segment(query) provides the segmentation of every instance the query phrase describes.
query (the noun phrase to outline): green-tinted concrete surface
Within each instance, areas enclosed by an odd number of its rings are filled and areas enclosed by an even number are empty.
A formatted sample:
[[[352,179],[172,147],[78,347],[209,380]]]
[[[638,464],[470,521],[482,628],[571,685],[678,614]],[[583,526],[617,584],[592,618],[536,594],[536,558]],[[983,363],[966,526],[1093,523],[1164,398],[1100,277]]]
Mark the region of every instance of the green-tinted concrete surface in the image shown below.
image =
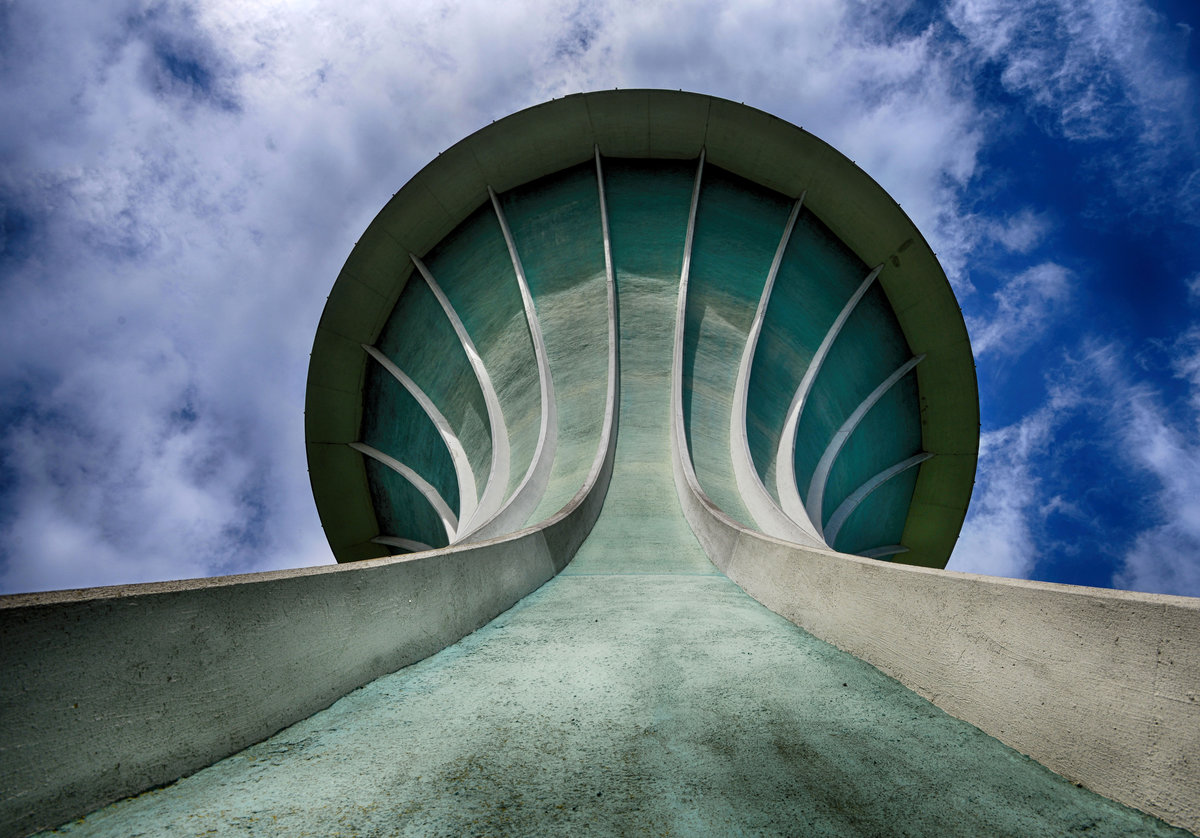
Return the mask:
[[[485,627],[430,658],[373,682],[271,738],[172,785],[109,806],[55,832],[77,836],[704,835],[1180,835],[1160,821],[1078,788],[964,722],[956,720],[860,660],[823,643],[761,606],[713,568],[683,520],[669,470],[668,391],[657,378],[670,354],[675,285],[668,271],[649,264],[617,264],[617,278],[626,326],[622,331],[622,399],[616,464],[604,511],[584,546],[564,572]]]
[[[955,720],[868,666],[789,625],[718,575],[630,574],[561,576],[483,629],[443,652],[350,694],[327,710],[172,786],[112,805],[57,832],[76,836],[191,835],[779,835],[1182,835],[1147,816],[1077,788],[965,723]]]
[[[965,723],[955,720],[865,664],[815,639],[767,611],[722,577],[693,573],[637,573],[629,563],[626,574],[561,576],[489,625],[438,655],[374,682],[271,739],[167,788],[122,801],[56,832],[78,836],[183,835],[722,835],[1141,835],[1178,834],[1160,822],[1073,786]],[[627,560],[639,550],[629,543],[610,548]],[[654,553],[644,556],[647,569],[661,566]]]

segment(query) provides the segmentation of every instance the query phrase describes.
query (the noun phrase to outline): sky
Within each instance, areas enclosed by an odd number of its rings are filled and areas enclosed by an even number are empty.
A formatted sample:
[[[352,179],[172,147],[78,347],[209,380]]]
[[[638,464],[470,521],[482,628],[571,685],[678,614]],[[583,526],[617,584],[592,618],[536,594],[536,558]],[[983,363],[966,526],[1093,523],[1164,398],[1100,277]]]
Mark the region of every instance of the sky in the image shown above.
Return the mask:
[[[950,569],[1200,597],[1200,5],[1190,0],[880,0],[492,2],[145,2],[141,0],[0,0],[0,593],[197,577],[331,562],[308,485],[303,442],[304,387],[311,342],[330,286],[357,238],[388,199],[431,157],[495,119],[565,93],[617,87],[681,88],[745,102],[806,128],[852,158],[900,202],[937,252],[963,308],[977,361],[982,417],[980,466],[971,506]]]

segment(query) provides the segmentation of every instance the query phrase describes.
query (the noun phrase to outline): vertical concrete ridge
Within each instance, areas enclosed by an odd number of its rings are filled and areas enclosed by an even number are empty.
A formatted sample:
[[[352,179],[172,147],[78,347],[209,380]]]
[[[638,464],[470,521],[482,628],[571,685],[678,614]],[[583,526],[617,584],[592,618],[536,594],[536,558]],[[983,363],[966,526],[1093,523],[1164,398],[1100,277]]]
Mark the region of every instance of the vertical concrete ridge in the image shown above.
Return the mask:
[[[483,540],[523,526],[539,502],[545,490],[553,464],[557,444],[558,424],[553,381],[537,310],[526,277],[523,265],[502,207],[496,194],[489,185],[488,193],[512,261],[514,275],[519,289],[529,335],[532,342],[539,383],[540,411],[538,436],[532,459],[522,480],[497,512],[472,532],[474,540]]]
[[[730,454],[737,487],[749,512],[762,530],[774,536],[803,543],[822,544],[812,532],[799,525],[786,515],[766,489],[752,459],[747,432],[748,390],[754,359],[772,291],[789,241],[802,207],[805,192],[796,199],[787,221],[769,271],[742,355],[738,370],[731,413]]]

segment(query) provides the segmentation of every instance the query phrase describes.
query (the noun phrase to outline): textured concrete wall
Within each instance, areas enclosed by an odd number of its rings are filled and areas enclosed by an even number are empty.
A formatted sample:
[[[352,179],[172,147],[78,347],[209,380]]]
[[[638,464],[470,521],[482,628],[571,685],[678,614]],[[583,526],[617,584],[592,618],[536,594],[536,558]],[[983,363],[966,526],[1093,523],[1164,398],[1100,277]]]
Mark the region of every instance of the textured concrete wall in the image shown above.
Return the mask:
[[[953,715],[976,726],[1069,779],[1100,793],[1200,834],[1200,599],[1021,581],[887,563],[780,542],[742,528],[714,507],[677,463],[677,484],[687,517],[715,565],[760,602],[811,633],[871,663]]]

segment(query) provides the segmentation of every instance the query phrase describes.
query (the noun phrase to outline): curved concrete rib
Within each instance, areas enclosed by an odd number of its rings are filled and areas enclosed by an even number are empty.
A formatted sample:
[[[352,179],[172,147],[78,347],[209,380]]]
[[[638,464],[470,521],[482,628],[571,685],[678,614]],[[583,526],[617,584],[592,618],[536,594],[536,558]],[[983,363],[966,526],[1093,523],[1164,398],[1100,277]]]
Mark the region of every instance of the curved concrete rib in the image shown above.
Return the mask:
[[[457,312],[420,258],[410,253],[411,260],[440,304],[459,340],[478,381],[485,403],[490,427],[492,456],[488,477],[483,494],[471,516],[462,515],[457,539],[462,539],[500,509],[507,487],[511,466],[511,457],[508,432],[500,401],[485,365]]]
[[[693,492],[703,497],[694,469],[687,440],[683,410],[683,364],[687,293],[696,216],[706,153],[702,148],[697,167],[686,231],[678,294],[673,351],[671,378],[671,418],[673,457],[677,482],[682,478]]]
[[[922,354],[910,359],[900,366],[879,385],[862,401],[834,434],[822,455],[812,475],[807,495],[806,506],[807,516],[819,534],[823,532],[822,517],[825,489],[833,466],[837,457],[844,445],[871,407],[906,374],[926,357]]]
[[[388,546],[392,546],[400,548],[412,553],[430,551],[434,549],[432,546],[415,540],[389,536],[378,536],[371,539],[372,542]]]
[[[606,462],[610,462],[614,452],[619,411],[619,365],[620,361],[619,316],[604,180],[598,144],[594,146],[594,153],[606,275],[606,294],[608,310],[608,382],[604,420],[597,452],[587,478],[579,494],[589,491],[604,468]]]
[[[847,302],[829,329],[811,360],[796,391],[787,413],[776,456],[776,483],[780,504],[784,512],[796,523],[808,520],[808,516],[800,496],[796,482],[794,462],[796,436],[801,414],[816,378],[835,340],[854,309],[884,267],[880,264],[867,276]],[[816,522],[808,521],[811,526]]]
[[[899,545],[890,545],[888,546],[883,546],[864,551],[861,555],[866,558],[879,559],[894,555],[898,555],[909,551],[909,548]]]
[[[922,452],[887,468],[870,478],[844,499],[831,516],[824,530],[824,537],[829,546],[834,547],[841,528],[855,510],[868,495],[884,483],[899,474],[934,456],[932,453]]]
[[[763,484],[751,456],[747,432],[748,387],[754,358],[769,301],[782,259],[802,206],[806,194],[802,193],[795,203],[787,222],[769,271],[740,362],[734,393],[730,422],[730,451],[733,469],[739,492],[747,509],[764,532],[773,536],[801,543],[821,544],[819,537],[805,521],[795,522],[785,514]]]
[[[412,469],[394,458],[370,446],[360,442],[349,443],[350,447],[394,470],[412,484],[426,499],[437,513],[445,528],[449,540],[454,540],[458,525],[458,519],[437,490]]]
[[[557,445],[557,416],[554,387],[546,349],[536,309],[515,243],[498,197],[489,185],[488,192],[511,258],[521,297],[538,370],[541,405],[539,436],[531,462],[520,484],[496,514],[484,522],[470,534],[473,540],[483,540],[522,527],[539,502],[546,489],[552,469]]]
[[[447,447],[453,463],[459,490],[460,504],[458,519],[460,523],[470,519],[479,503],[475,478],[466,450],[445,417],[423,390],[390,359],[375,347],[363,343],[364,350],[383,366],[414,398],[432,421]]]

